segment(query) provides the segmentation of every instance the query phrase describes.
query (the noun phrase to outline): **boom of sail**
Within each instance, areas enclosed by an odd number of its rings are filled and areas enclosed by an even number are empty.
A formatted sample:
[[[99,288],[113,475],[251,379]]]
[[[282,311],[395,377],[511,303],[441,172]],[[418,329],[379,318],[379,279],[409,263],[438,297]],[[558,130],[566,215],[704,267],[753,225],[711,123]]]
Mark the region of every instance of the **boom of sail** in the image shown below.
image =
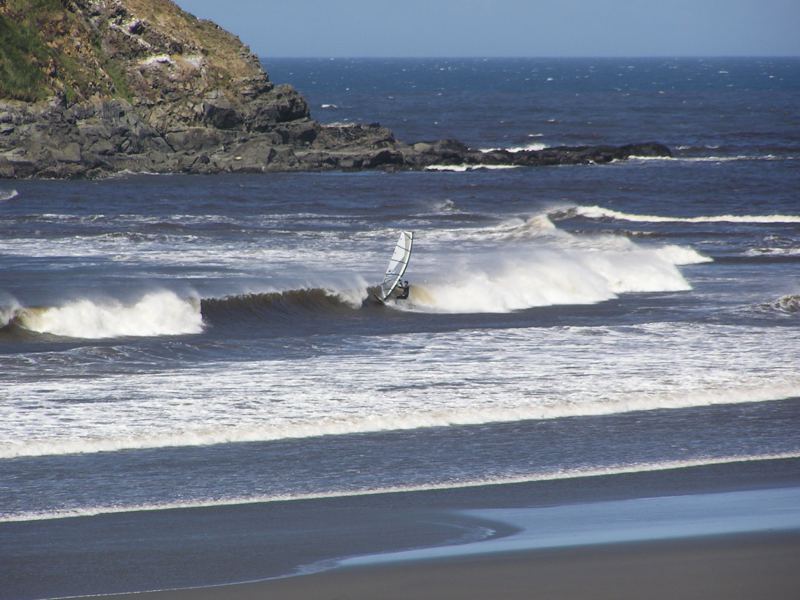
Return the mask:
[[[412,249],[413,241],[413,232],[407,231],[402,231],[400,235],[388,265],[384,279],[380,287],[380,301],[386,301],[394,291],[401,281],[407,269]]]

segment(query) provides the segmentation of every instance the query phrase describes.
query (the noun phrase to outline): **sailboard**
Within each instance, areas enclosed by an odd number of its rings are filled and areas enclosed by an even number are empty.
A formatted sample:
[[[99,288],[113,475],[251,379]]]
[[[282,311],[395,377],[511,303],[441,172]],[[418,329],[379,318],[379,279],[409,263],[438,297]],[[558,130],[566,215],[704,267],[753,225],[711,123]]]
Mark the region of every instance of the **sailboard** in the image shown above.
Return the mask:
[[[385,302],[391,295],[399,285],[406,271],[409,262],[413,244],[413,232],[403,230],[400,234],[387,268],[386,272],[377,297],[381,302]]]

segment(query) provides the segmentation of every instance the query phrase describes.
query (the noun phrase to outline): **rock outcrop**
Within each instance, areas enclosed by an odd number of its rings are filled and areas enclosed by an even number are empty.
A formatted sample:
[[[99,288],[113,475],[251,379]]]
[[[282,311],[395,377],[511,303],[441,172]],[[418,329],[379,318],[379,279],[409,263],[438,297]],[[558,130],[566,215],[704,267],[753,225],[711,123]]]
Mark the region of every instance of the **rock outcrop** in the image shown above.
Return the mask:
[[[391,131],[378,125],[325,126],[311,119],[306,101],[289,85],[273,85],[257,59],[239,39],[210,22],[193,17],[168,0],[6,0],[0,4],[0,177],[98,177],[122,171],[209,173],[344,169],[419,169],[436,164],[499,165],[536,165],[608,162],[634,155],[669,155],[669,149],[657,144],[616,147],[551,148],[540,151],[474,151],[455,141],[407,144],[396,141]]]

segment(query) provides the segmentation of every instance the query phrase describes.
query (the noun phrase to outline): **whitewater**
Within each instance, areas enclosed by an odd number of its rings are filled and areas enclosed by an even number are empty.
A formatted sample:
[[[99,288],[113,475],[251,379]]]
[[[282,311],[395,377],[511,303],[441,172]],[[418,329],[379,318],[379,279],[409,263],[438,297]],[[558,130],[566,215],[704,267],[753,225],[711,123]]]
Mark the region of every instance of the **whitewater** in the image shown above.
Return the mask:
[[[449,166],[422,172],[245,174],[199,177],[128,174],[102,181],[15,181],[0,188],[0,516],[5,521],[286,500],[687,469],[693,466],[775,461],[799,457],[800,259],[798,141],[786,116],[796,104],[796,65],[777,60],[729,65],[694,61],[597,61],[318,61],[280,62],[272,79],[294,81],[328,122],[383,122],[405,141],[453,137],[477,149],[533,150],[556,146],[658,140],[673,148],[673,158],[559,167],[476,169]],[[415,231],[408,300],[381,306],[370,300],[401,230]],[[502,119],[485,107],[502,105]],[[769,104],[757,114],[742,107]]]

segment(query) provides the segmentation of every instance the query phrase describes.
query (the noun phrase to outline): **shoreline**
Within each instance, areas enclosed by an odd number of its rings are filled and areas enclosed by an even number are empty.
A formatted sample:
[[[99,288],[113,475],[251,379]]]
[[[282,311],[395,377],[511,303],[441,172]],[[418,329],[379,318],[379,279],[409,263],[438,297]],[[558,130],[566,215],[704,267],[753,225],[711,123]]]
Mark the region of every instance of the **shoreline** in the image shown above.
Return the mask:
[[[790,454],[783,455],[769,455],[746,458],[728,458],[710,462],[680,462],[649,465],[645,464],[617,470],[610,468],[570,473],[555,473],[505,480],[456,482],[452,484],[433,484],[428,486],[387,488],[349,492],[325,493],[292,496],[260,497],[239,499],[235,498],[218,502],[212,501],[192,503],[179,503],[159,505],[96,507],[92,509],[79,509],[58,511],[51,513],[29,513],[14,516],[0,517],[0,525],[7,523],[23,523],[37,521],[49,522],[67,519],[91,518],[113,515],[208,509],[230,509],[235,507],[291,503],[334,501],[344,499],[381,497],[409,494],[429,494],[454,493],[458,491],[480,490],[513,486],[525,486],[575,480],[588,481],[599,478],[609,478],[685,471],[691,469],[711,469],[731,465],[755,464],[778,461],[800,461],[800,455]]]
[[[488,544],[498,540],[511,540],[525,528],[518,523],[504,520],[494,509],[530,514],[573,510],[579,504],[598,506],[641,499],[735,493],[751,490],[755,497],[774,489],[800,489],[800,459],[782,459],[753,463],[734,463],[681,469],[477,487],[213,507],[119,513],[41,521],[0,523],[0,545],[7,571],[0,579],[0,597],[14,600],[134,593],[138,596],[145,590],[181,588],[186,599],[223,585],[298,586],[297,590],[332,578],[347,588],[352,566],[298,577],[285,577],[325,565],[337,564],[347,557],[364,557],[423,548],[440,548],[451,555],[456,543]],[[363,579],[383,591],[382,577],[369,574],[384,573],[391,579],[418,572],[416,567],[395,564],[370,566]],[[604,556],[614,556],[618,545],[605,543],[587,548],[591,565]],[[630,544],[684,544],[701,548],[708,535],[679,540],[651,541],[641,538]],[[487,578],[505,563],[507,552],[477,559],[491,563]],[[439,577],[439,560],[412,561],[409,565],[433,565],[422,569],[433,578]],[[742,540],[767,534],[739,532],[733,536]],[[525,556],[570,550],[524,550]],[[474,557],[462,557],[453,569],[464,569]],[[716,561],[716,547],[697,552]],[[796,549],[799,535],[783,532]],[[174,597],[172,590],[157,597]],[[257,584],[234,584],[246,581],[262,581]],[[552,527],[561,530],[557,518]],[[284,577],[269,584],[266,579]]]

